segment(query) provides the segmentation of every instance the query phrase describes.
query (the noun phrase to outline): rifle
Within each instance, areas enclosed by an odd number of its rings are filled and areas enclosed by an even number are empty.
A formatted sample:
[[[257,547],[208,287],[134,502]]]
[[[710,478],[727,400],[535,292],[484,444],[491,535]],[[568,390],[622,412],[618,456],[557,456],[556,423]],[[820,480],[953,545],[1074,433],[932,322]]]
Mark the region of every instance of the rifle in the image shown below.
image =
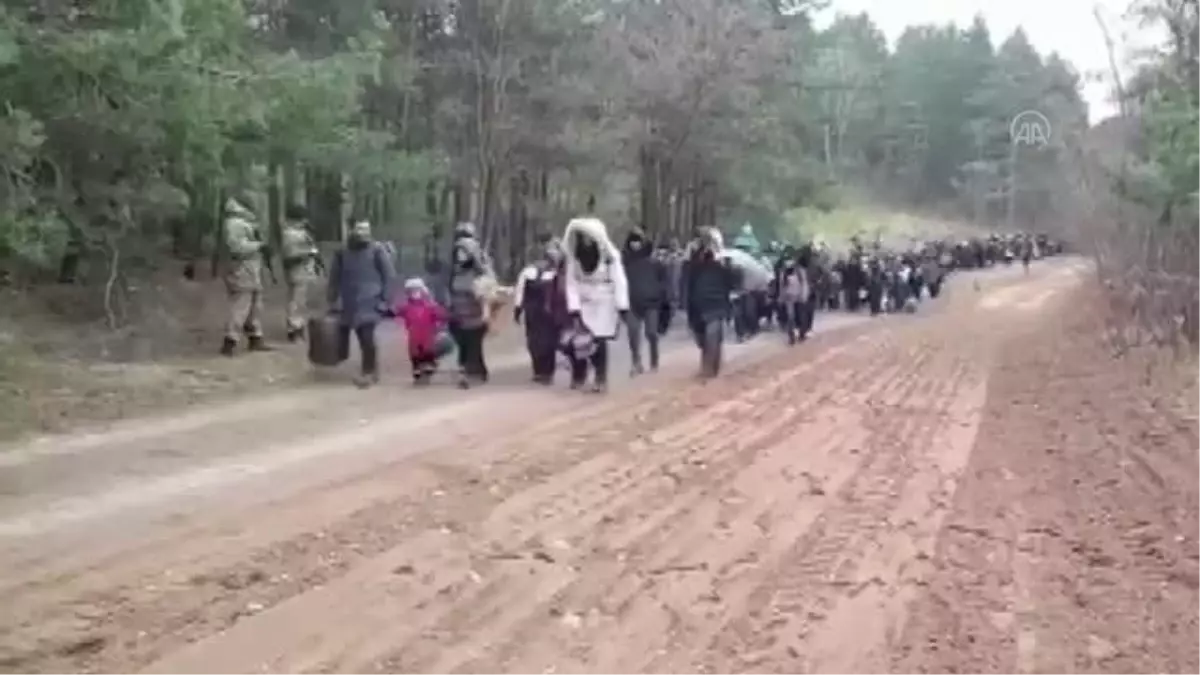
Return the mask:
[[[259,250],[263,265],[269,273],[272,285],[277,285],[278,281],[272,258],[272,250],[268,243],[262,241],[262,235],[256,228],[254,231],[254,239],[262,244]]]

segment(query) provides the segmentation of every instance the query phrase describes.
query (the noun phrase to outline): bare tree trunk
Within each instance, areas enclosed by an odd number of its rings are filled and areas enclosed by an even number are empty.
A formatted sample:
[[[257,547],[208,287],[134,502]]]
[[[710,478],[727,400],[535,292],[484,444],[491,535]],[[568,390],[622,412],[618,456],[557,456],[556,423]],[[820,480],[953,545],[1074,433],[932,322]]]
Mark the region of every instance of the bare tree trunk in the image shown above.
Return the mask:
[[[1010,144],[1010,150],[1009,165],[1010,163],[1006,212],[1006,223],[1009,231],[1015,230],[1016,212],[1016,201],[1018,186],[1018,145],[1015,141]]]
[[[657,167],[652,152],[643,146],[639,151],[640,167],[640,177],[641,225],[647,233],[654,235],[663,229],[659,207],[661,201],[658,192],[659,185]]]
[[[717,224],[716,219],[717,185],[716,181],[707,178],[702,181],[699,192],[701,201],[699,225],[705,227],[716,227]]]
[[[478,209],[481,244],[494,255],[497,251],[496,246],[500,244],[497,240],[496,233],[497,229],[494,216],[495,210],[497,177],[494,167],[489,163],[481,167],[480,185],[478,195]]]
[[[455,223],[467,222],[471,220],[471,195],[466,187],[467,183],[461,179],[456,181],[451,190],[453,202],[453,218]]]
[[[528,172],[521,170],[518,175],[510,178],[509,212],[508,223],[510,267],[510,271],[518,271],[527,261],[528,250],[530,246],[528,239],[528,220],[527,197],[529,190]]]
[[[550,234],[553,229],[546,223],[549,211],[549,201],[550,179],[549,172],[543,169],[538,172],[536,181],[532,188],[532,203],[534,215],[529,217],[529,227],[535,235]]]
[[[215,278],[219,275],[221,259],[224,251],[224,220],[222,211],[225,198],[224,190],[218,189],[212,191],[212,201],[210,205],[212,217],[210,223],[213,244],[210,254],[210,276]]]
[[[655,163],[655,193],[658,198],[657,211],[660,221],[659,227],[673,228],[675,222],[672,207],[674,199],[674,192],[672,188],[671,169],[670,162],[659,157]]]
[[[834,177],[835,173],[833,162],[831,138],[831,126],[828,122],[823,125],[823,142],[824,160],[827,173],[830,177]]]
[[[267,206],[268,216],[268,238],[274,251],[279,252],[282,235],[283,196],[281,188],[283,178],[281,164],[277,159],[271,159],[268,168],[268,202]]]

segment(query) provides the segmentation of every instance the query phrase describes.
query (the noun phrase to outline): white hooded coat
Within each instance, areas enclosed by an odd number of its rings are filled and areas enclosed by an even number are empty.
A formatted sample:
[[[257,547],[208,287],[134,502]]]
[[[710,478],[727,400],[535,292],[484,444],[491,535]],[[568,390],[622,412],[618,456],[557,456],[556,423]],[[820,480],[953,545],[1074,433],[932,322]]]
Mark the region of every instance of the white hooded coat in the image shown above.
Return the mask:
[[[594,218],[575,218],[568,223],[562,240],[566,256],[566,266],[565,293],[568,312],[578,313],[584,326],[597,338],[611,339],[617,335],[620,319],[620,313],[629,309],[628,285],[619,250],[609,237],[604,223]],[[580,236],[585,236],[597,242],[600,252],[600,261],[590,274],[584,271],[576,256],[576,244]]]

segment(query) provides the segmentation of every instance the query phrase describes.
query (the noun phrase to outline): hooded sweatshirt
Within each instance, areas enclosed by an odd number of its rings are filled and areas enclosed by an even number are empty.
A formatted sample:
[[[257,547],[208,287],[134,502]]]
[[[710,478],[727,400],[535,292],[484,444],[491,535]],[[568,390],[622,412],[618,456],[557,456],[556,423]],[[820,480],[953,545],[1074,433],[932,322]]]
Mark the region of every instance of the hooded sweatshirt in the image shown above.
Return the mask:
[[[668,270],[664,261],[654,254],[653,247],[640,230],[635,229],[627,238],[622,251],[622,259],[628,283],[630,307],[633,311],[639,312],[660,307],[667,298]],[[639,241],[641,246],[635,249],[632,244]]]

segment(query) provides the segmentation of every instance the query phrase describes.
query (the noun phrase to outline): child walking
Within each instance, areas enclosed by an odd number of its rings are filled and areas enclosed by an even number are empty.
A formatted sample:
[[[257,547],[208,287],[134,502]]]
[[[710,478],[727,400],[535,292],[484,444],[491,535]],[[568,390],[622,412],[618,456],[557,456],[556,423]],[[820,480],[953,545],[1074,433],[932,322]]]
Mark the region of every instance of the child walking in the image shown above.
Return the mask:
[[[427,384],[437,370],[439,358],[439,336],[447,323],[448,317],[446,312],[432,297],[424,281],[418,278],[410,278],[405,283],[405,301],[397,307],[395,313],[397,320],[403,324],[407,332],[408,351],[411,364],[414,384],[419,385]]]

